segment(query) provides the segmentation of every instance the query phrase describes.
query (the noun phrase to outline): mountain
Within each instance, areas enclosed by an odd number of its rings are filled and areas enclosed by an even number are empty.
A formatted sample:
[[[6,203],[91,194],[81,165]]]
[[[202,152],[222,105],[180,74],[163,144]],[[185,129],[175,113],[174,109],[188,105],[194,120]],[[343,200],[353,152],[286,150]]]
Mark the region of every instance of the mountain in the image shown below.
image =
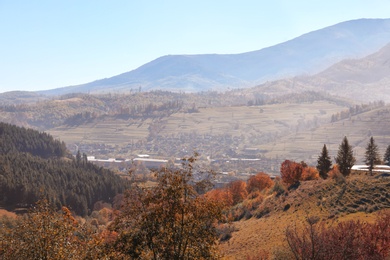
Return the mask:
[[[390,102],[390,93],[387,91],[390,84],[390,43],[376,52],[361,59],[347,59],[335,64],[321,72],[311,76],[302,76],[269,82],[247,90],[254,93],[259,93],[271,95],[277,95],[289,93],[296,93],[306,91],[327,92],[327,93],[359,102],[365,102],[383,100],[381,101]]]
[[[75,92],[94,93],[121,92],[135,90],[153,90],[160,89],[172,91],[184,91],[193,92],[211,90],[224,90],[231,88],[253,86],[269,80],[306,74],[316,73],[346,58],[360,58],[376,51],[390,41],[390,19],[360,19],[340,23],[329,27],[308,33],[286,42],[270,47],[255,51],[239,54],[228,54],[222,55],[214,54],[192,55],[169,55],[158,58],[132,71],[115,76],[80,85],[61,88],[39,92],[48,95],[57,95]]]

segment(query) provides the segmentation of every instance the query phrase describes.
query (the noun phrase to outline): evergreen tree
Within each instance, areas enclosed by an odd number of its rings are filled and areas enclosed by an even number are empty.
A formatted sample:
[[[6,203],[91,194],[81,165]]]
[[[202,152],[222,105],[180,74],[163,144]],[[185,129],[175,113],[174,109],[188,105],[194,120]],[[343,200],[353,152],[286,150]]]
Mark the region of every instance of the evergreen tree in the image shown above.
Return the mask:
[[[383,159],[385,164],[389,166],[390,166],[390,145],[389,145],[386,150],[385,154],[384,155],[384,159]]]
[[[331,169],[332,163],[330,156],[329,156],[327,148],[325,144],[324,145],[321,154],[318,158],[316,167],[318,171],[321,178],[325,179],[328,177],[328,173]]]
[[[365,156],[365,162],[369,167],[369,172],[372,176],[372,171],[374,167],[375,164],[379,164],[381,163],[379,154],[378,150],[378,146],[375,144],[374,139],[375,138],[371,137],[366,149]]]
[[[350,173],[351,168],[354,164],[356,160],[353,155],[352,147],[349,144],[347,137],[345,136],[342,142],[339,146],[338,155],[337,153],[336,162],[339,166],[339,170],[343,175],[344,176],[348,176]]]
[[[77,165],[80,165],[82,161],[82,157],[80,151],[81,150],[78,150],[76,156],[76,161]]]

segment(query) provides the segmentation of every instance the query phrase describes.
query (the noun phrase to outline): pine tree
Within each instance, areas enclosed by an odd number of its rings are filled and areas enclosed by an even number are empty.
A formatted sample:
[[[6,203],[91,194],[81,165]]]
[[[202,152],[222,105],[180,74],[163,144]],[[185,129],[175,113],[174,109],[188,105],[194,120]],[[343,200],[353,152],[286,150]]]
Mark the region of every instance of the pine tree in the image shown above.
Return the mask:
[[[330,156],[329,156],[327,148],[325,144],[324,145],[321,154],[318,158],[316,167],[318,171],[321,178],[325,179],[328,177],[328,173],[331,169],[332,163]]]
[[[342,142],[339,147],[338,153],[336,159],[336,163],[337,163],[339,167],[339,171],[344,175],[342,176],[348,176],[350,173],[351,168],[354,164],[356,160],[353,155],[352,147],[349,145],[347,137],[345,136]]]
[[[365,162],[369,167],[369,171],[370,175],[372,175],[372,171],[374,167],[375,164],[379,164],[381,163],[379,154],[378,150],[378,146],[375,144],[374,139],[375,138],[371,137],[366,149],[365,156]]]
[[[383,159],[385,164],[389,166],[390,166],[390,145],[389,145],[386,150],[385,154],[384,155],[384,159]]]

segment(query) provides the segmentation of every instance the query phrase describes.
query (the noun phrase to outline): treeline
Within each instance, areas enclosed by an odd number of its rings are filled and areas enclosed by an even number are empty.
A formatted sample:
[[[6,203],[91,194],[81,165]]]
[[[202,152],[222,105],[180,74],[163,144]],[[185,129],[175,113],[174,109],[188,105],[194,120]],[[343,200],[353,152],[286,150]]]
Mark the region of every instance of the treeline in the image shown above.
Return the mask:
[[[364,104],[352,106],[348,109],[342,111],[331,116],[331,122],[335,122],[341,120],[346,119],[359,114],[370,111],[377,108],[384,107],[385,103],[382,101],[379,101],[375,102],[371,102],[367,104]]]
[[[0,105],[0,111],[4,113],[2,118],[7,122],[21,124],[26,123],[30,126],[44,130],[64,124],[67,125],[77,125],[89,120],[105,116],[115,116],[123,118],[134,117],[157,117],[168,116],[179,111],[184,112],[197,112],[198,108],[209,107],[240,106],[257,106],[273,104],[289,103],[312,102],[322,100],[334,103],[343,106],[350,106],[351,104],[341,98],[336,97],[323,93],[311,91],[293,94],[288,94],[280,96],[265,95],[259,92],[249,92],[242,90],[231,90],[233,91],[219,92],[211,91],[196,93],[176,93],[167,91],[133,92],[118,94],[93,95],[85,94],[70,94],[57,97],[51,100],[45,99],[42,101],[28,103],[7,105]]]
[[[55,140],[48,134],[1,123],[0,136],[0,204],[6,208],[27,207],[41,198],[46,198],[54,205],[58,207],[65,205],[70,207],[76,214],[84,216],[90,212],[97,201],[111,202],[116,195],[123,192],[127,186],[125,181],[110,171],[87,162],[85,154],[83,159],[76,160],[66,151],[65,144]],[[64,158],[66,154],[69,158]]]
[[[24,128],[25,127],[16,127],[16,126],[0,122],[0,154],[6,154],[18,152],[26,152],[36,156],[38,156],[46,158],[56,156],[54,157],[59,157],[70,156],[68,155],[65,143],[54,139],[53,137],[46,133]]]
[[[291,93],[284,95],[273,97],[267,96],[263,94],[255,94],[255,99],[248,100],[247,105],[250,106],[258,106],[274,104],[293,103],[309,103],[317,101],[326,101],[342,106],[347,106],[351,104],[339,97],[332,96],[323,92],[309,91],[299,93]]]

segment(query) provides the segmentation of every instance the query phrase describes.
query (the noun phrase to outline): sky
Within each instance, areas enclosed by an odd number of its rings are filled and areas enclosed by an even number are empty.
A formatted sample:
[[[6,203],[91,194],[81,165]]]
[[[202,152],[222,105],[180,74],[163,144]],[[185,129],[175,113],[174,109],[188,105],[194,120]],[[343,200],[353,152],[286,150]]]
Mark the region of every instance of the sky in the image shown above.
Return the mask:
[[[390,18],[390,0],[258,0],[199,0],[195,1],[179,0],[46,0],[0,0],[0,93],[16,90],[36,91],[81,84],[131,71],[161,56],[177,54],[227,54],[240,53],[258,50],[292,39],[306,33],[345,21],[362,18]]]

